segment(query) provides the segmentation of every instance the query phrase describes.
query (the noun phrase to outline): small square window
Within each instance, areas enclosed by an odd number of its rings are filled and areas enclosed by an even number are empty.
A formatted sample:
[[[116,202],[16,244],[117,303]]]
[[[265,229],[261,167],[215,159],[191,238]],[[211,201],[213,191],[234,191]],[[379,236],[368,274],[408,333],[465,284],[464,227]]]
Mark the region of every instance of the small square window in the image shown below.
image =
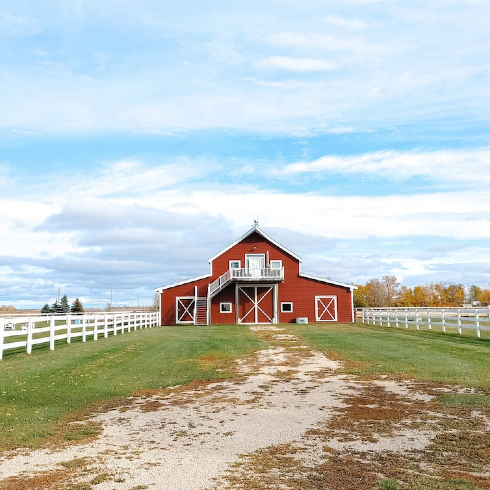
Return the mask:
[[[281,312],[284,313],[289,313],[293,312],[293,303],[291,302],[282,302],[281,305]]]
[[[232,269],[240,269],[241,267],[241,261],[239,260],[230,260],[229,263],[229,268]]]
[[[231,302],[228,302],[224,303],[220,303],[220,313],[232,313],[232,304]]]
[[[271,269],[280,269],[282,266],[282,260],[272,260],[271,259],[270,264]]]

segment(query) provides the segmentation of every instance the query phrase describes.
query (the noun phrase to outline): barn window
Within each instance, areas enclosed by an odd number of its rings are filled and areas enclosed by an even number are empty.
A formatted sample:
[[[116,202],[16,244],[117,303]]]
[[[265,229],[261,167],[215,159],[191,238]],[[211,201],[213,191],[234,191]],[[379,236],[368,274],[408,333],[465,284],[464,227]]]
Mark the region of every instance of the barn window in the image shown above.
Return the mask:
[[[229,263],[229,268],[232,269],[240,269],[241,267],[241,261],[239,260],[230,260]]]
[[[288,313],[293,312],[293,303],[291,302],[281,302],[281,312],[284,313]]]
[[[232,303],[230,302],[224,302],[220,303],[220,313],[232,313]]]
[[[281,269],[282,265],[282,260],[272,260],[271,259],[270,264],[271,269]]]

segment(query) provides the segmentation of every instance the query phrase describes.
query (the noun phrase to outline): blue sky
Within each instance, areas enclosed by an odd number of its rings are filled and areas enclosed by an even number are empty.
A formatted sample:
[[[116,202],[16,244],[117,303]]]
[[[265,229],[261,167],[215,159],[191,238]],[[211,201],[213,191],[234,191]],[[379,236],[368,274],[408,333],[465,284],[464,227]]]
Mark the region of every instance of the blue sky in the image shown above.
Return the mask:
[[[308,0],[268,0],[241,2],[210,0],[167,2],[152,0],[21,0],[0,2],[0,304],[37,308],[54,301],[59,288],[72,300],[79,297],[86,306],[106,306],[112,290],[115,304],[150,304],[156,287],[208,272],[208,259],[248,230],[255,220],[268,233],[303,258],[303,270],[340,281],[360,283],[389,273],[408,286],[441,281],[488,287],[490,280],[490,35],[488,1]]]

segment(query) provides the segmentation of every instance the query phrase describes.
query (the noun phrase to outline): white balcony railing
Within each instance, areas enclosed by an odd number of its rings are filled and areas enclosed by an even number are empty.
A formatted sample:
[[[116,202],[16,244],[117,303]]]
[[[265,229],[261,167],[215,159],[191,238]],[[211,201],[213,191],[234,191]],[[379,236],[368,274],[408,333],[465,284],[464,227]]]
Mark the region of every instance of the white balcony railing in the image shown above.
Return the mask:
[[[234,268],[230,269],[208,286],[208,295],[211,296],[216,292],[224,287],[228,283],[233,280],[238,281],[266,281],[264,280],[280,281],[284,279],[284,267],[279,268]]]

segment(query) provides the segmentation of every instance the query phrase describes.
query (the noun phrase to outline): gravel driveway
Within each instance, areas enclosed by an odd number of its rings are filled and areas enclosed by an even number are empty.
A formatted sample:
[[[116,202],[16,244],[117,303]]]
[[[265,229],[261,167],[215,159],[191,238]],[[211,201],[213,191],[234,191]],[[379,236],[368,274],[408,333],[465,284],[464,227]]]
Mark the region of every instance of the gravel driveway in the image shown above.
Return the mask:
[[[396,479],[401,488],[410,488],[414,480],[431,482],[453,471],[460,477],[478,483],[489,483],[489,459],[485,461],[490,424],[487,413],[473,413],[475,434],[483,434],[481,440],[473,439],[473,446],[482,445],[480,460],[463,461],[459,458],[457,466],[446,464],[458,450],[448,442],[441,450],[441,434],[468,434],[467,427],[460,427],[458,415],[438,408],[433,399],[451,388],[417,384],[409,380],[397,381],[387,379],[365,380],[338,372],[341,364],[300,345],[297,339],[276,327],[267,327],[267,333],[277,345],[248,358],[236,361],[237,378],[230,381],[201,382],[165,390],[153,390],[131,398],[124,405],[93,416],[90,422],[101,424],[103,430],[99,437],[90,443],[74,445],[59,450],[16,451],[0,459],[0,490],[69,490],[141,490],[145,489],[194,490],[290,488],[295,489],[376,489],[383,480]]]

